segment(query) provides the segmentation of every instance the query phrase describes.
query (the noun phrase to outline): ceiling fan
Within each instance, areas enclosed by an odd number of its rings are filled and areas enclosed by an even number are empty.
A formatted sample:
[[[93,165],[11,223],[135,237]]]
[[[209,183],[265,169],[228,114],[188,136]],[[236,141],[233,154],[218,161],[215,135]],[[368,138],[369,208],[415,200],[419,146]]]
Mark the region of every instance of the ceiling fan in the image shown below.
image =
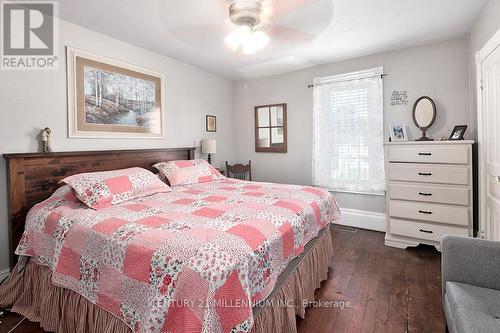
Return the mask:
[[[263,4],[257,0],[237,0],[232,2],[229,8],[229,18],[232,23],[237,26],[237,29],[229,34],[225,39],[226,44],[236,52],[241,47],[243,54],[253,54],[266,46],[270,39],[266,32],[270,30],[272,22],[268,17],[265,17]]]
[[[333,12],[332,0],[198,0],[170,0],[160,2],[160,12],[163,23],[172,34],[180,39],[191,43],[196,47],[207,51],[219,45],[216,39],[225,41],[225,45],[229,46],[232,50],[246,54],[253,54],[265,47],[271,41],[275,44],[285,44],[289,46],[307,43],[313,39],[328,26]]]

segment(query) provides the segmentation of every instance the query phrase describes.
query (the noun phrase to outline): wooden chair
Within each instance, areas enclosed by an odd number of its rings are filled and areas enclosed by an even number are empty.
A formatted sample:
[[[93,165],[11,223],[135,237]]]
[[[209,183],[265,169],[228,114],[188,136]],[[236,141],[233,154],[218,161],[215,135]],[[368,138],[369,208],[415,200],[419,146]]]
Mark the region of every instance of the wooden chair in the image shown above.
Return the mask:
[[[250,159],[247,165],[239,164],[231,165],[230,166],[226,160],[226,169],[227,175],[228,177],[237,179],[242,180],[247,180],[251,181],[252,180],[251,173],[251,162]],[[248,175],[248,180],[247,178]]]

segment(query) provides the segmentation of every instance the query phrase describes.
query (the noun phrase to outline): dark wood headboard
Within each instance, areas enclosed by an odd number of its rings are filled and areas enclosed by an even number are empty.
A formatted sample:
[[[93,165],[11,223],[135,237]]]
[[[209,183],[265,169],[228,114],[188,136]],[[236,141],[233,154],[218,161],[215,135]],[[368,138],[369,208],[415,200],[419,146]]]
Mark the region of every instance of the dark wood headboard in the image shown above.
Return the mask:
[[[89,151],[7,154],[3,155],[7,162],[8,197],[9,217],[9,229],[10,265],[12,269],[17,260],[14,252],[23,234],[26,216],[29,210],[36,204],[46,199],[60,186],[59,181],[70,175],[86,172],[103,171],[135,167],[141,167],[153,171],[152,165],[161,161],[194,159],[195,147],[176,148],[132,150]]]

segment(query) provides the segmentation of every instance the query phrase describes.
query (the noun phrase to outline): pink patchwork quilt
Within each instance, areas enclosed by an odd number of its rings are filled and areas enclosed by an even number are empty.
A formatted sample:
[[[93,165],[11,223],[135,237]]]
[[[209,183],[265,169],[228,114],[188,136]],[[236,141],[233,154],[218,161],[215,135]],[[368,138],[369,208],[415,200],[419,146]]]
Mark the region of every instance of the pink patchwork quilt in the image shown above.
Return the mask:
[[[333,196],[325,190],[303,186],[249,182],[228,179],[219,181],[176,187],[170,192],[157,194],[96,211],[80,203],[69,186],[63,186],[48,199],[32,208],[28,215],[24,235],[16,251],[17,255],[32,256],[40,264],[48,266],[53,271],[52,280],[54,284],[74,291],[120,318],[136,332],[247,332],[253,324],[252,307],[267,297],[275,285],[278,276],[292,259],[299,255],[310,240],[317,236],[320,230],[339,217],[339,209]]]

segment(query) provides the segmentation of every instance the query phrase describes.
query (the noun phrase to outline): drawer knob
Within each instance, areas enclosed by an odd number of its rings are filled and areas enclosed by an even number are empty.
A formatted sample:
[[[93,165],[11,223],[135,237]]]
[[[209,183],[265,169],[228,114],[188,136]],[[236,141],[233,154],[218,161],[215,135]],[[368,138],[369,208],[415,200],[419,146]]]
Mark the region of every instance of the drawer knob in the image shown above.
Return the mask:
[[[429,153],[421,152],[417,154],[420,156],[432,156],[432,153]]]
[[[430,230],[420,229],[419,231],[423,233],[433,234],[432,233],[434,232]]]
[[[418,194],[421,196],[428,196],[426,197],[432,196],[432,193],[427,193],[419,192]]]
[[[432,176],[432,173],[425,173],[419,172],[418,174],[421,176]]]
[[[423,214],[427,214],[428,215],[432,214],[432,212],[428,211],[419,210],[419,213]]]

